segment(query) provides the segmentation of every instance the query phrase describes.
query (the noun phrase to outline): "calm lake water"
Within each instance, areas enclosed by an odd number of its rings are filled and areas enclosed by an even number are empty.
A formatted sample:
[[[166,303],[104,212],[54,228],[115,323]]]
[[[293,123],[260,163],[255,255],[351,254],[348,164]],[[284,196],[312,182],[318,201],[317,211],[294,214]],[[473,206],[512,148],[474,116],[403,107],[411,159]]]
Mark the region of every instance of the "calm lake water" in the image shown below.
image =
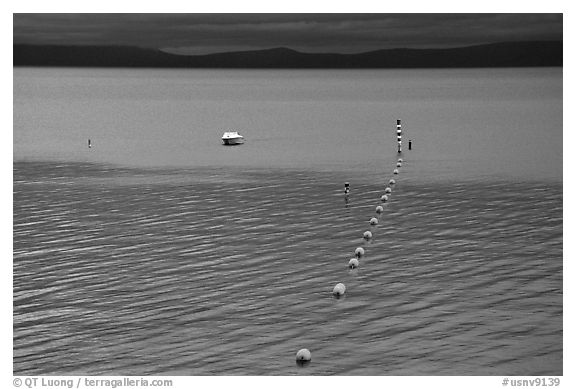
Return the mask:
[[[14,290],[14,374],[177,375],[563,375],[562,234],[562,68],[435,70],[297,71],[61,69],[14,68]],[[239,130],[247,139],[243,146],[222,147],[220,137],[227,129]],[[396,118],[402,119],[404,146],[400,174],[396,175]],[[313,361],[303,368],[295,365],[295,353],[303,347],[311,349]],[[346,264],[360,245],[367,250],[358,269],[350,271]],[[335,300],[330,293],[338,281],[347,284],[346,297]],[[386,205],[379,200],[392,177],[397,181]],[[343,196],[343,183],[349,181],[352,189],[347,203]],[[374,233],[371,241],[361,239],[367,229]],[[367,221],[377,215],[380,223],[372,228]],[[375,214],[376,205],[385,205],[382,215]]]

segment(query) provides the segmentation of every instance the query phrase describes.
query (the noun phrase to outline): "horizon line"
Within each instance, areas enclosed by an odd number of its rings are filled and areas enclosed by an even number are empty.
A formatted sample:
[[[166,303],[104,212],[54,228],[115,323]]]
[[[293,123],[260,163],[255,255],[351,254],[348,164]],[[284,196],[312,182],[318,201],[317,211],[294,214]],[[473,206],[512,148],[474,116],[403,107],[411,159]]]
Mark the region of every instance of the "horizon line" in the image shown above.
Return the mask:
[[[301,54],[328,55],[332,55],[351,56],[382,51],[401,50],[426,51],[439,50],[446,50],[461,49],[502,44],[513,44],[563,42],[563,39],[555,39],[553,40],[534,40],[506,41],[498,41],[465,45],[460,46],[440,47],[415,48],[409,47],[400,47],[384,48],[358,52],[354,53],[330,52],[314,51],[303,51],[286,46],[277,46],[265,48],[259,48],[244,50],[239,50],[217,51],[201,54],[191,54],[168,51],[168,49],[174,50],[178,48],[160,48],[139,46],[135,45],[111,44],[59,44],[13,43],[13,46],[59,47],[90,48],[127,48],[160,52],[165,54],[186,57],[205,56],[223,54],[245,53],[278,50],[290,51]]]

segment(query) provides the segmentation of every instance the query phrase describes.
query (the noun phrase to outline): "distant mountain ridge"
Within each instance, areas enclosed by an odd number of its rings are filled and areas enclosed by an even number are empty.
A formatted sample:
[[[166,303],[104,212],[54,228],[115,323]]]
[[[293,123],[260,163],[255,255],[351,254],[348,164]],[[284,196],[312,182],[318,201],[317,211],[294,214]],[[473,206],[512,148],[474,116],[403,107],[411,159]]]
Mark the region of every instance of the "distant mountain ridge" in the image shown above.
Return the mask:
[[[232,52],[202,55],[184,55],[167,53],[160,50],[121,46],[67,46],[14,44],[13,49],[13,66],[70,67],[126,67],[149,68],[333,68],[343,69],[352,68],[445,68],[488,67],[518,67],[563,66],[563,41],[540,41],[538,42],[507,42],[446,49],[385,49],[356,54],[304,53],[287,48],[279,48],[251,51]]]

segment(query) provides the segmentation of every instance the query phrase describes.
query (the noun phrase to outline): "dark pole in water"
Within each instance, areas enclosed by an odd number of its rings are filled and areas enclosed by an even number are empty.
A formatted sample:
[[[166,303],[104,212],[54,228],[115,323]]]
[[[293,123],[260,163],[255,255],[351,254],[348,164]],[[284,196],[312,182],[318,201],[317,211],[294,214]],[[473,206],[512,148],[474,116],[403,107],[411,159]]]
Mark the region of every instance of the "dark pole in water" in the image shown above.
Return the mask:
[[[401,127],[401,119],[397,119],[397,133],[398,149],[398,153],[400,153],[402,152],[401,147],[402,142],[401,141],[402,130]]]
[[[91,148],[91,141],[92,140],[88,139],[88,147]]]
[[[412,148],[412,142],[413,141],[409,140],[408,147],[409,150],[413,149]]]

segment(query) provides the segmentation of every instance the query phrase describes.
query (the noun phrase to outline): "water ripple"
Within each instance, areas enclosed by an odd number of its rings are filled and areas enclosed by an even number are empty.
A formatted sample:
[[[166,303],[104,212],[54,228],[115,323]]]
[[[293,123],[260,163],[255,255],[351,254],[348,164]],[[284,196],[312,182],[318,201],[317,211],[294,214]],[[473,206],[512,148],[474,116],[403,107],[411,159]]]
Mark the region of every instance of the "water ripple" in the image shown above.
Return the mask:
[[[349,204],[344,203],[340,186],[349,179],[341,173],[259,170],[230,174],[207,170],[133,170],[86,164],[14,163],[14,375],[76,374],[275,375],[315,374],[380,375],[562,375],[562,186],[541,183],[482,182],[482,192],[476,183],[420,183],[399,179],[377,227],[368,224],[389,177],[379,177],[375,182],[353,181]],[[313,350],[314,362],[303,370],[294,365],[294,353],[303,346]],[[349,271],[346,266],[356,247],[363,245],[367,254],[358,270]],[[347,296],[335,301],[330,290],[336,282],[346,282]],[[368,243],[361,238],[364,230],[373,230],[374,238]]]

